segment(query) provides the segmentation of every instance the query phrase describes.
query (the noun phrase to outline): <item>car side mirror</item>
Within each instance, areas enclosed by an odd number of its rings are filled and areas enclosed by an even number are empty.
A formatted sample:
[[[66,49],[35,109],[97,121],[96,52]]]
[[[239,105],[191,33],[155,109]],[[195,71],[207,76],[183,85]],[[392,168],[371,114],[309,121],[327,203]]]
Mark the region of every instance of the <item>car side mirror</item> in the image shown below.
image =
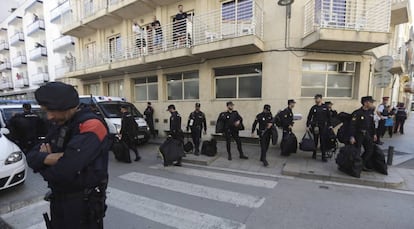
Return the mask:
[[[5,135],[11,134],[10,133],[9,129],[5,128],[0,128],[0,134]]]

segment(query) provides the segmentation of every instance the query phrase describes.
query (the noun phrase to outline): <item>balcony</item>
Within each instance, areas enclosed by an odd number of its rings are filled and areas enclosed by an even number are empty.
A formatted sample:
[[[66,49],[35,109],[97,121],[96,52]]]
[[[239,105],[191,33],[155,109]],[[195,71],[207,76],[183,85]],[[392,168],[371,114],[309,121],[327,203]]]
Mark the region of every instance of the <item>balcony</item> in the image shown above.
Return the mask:
[[[19,56],[18,56],[14,58],[13,59],[12,61],[13,65],[11,66],[16,67],[20,67],[27,64],[27,61],[26,56],[21,55]]]
[[[6,51],[9,51],[9,45],[7,41],[2,41],[0,44],[0,53],[2,53]]]
[[[307,49],[314,50],[342,51],[353,52],[362,52],[389,43],[389,38],[388,33],[390,28],[391,8],[391,0],[368,0],[364,1],[350,0],[340,0],[336,1],[326,0],[309,0],[305,6],[305,18],[304,35],[302,43],[303,47]]]
[[[74,11],[68,11],[61,16],[62,26],[61,31],[63,35],[68,35],[76,37],[84,37],[93,34],[96,30],[97,29],[91,28],[82,24],[79,17],[72,12]]]
[[[2,79],[0,81],[0,90],[6,90],[13,89],[13,84],[11,79],[7,79],[7,77],[2,77]]]
[[[45,72],[42,72],[38,73],[31,75],[31,81],[33,84],[40,85],[45,83],[49,81],[49,74]]]
[[[12,70],[11,69],[11,63],[9,62],[2,62],[0,65],[0,72],[4,72]]]
[[[57,7],[53,8],[50,12],[50,21],[53,22],[54,22],[60,18],[61,18],[61,16],[65,14],[71,10],[71,8],[69,0],[67,0],[62,3],[60,3]]]
[[[16,33],[10,37],[10,45],[12,46],[16,46],[24,43],[25,39],[24,38],[24,34],[22,32],[18,32]]]
[[[43,57],[47,57],[47,48],[45,47],[38,47],[34,49],[29,52],[29,56],[31,61],[35,61],[41,59]]]
[[[209,58],[216,58],[260,52],[264,50],[263,37],[263,9],[254,1],[243,1],[238,8],[238,17],[230,16],[224,18],[220,15],[235,15],[230,12],[222,12],[221,9],[194,16],[191,20],[184,20],[178,24],[165,24],[157,30],[144,28],[140,30],[136,30],[132,36],[119,38],[108,42],[102,47],[102,52],[92,55],[77,57],[66,76],[71,77],[82,77],[83,79],[120,74],[120,72],[132,72],[154,70],[160,67],[172,67],[182,65],[182,63],[193,64]]]
[[[395,50],[391,53],[392,58],[393,56],[394,61],[392,69],[391,68],[390,73],[395,74],[400,74],[405,73],[408,68],[408,66],[406,66],[406,48],[407,47],[403,46]]]
[[[44,31],[45,29],[45,23],[43,19],[38,19],[29,25],[27,29],[27,35],[30,36],[36,34],[37,32]]]
[[[20,72],[16,74],[16,80],[14,82],[14,88],[21,88],[28,87],[29,85],[29,81],[27,72]]]
[[[145,14],[153,12],[155,10],[155,6],[153,4],[149,4],[147,1],[135,0],[109,0],[108,3],[108,12],[123,18],[126,19],[132,19],[136,17],[138,15],[145,15]]]
[[[11,18],[9,22],[9,25],[13,25],[14,26],[18,25],[22,23],[22,16],[15,16]]]
[[[30,12],[35,12],[40,9],[42,9],[43,0],[31,0],[27,1],[29,2],[26,8],[25,9],[26,12],[32,11]]]
[[[66,52],[68,48],[69,49],[74,46],[75,42],[74,38],[70,36],[61,36],[53,41],[53,51],[56,52]]]
[[[65,74],[69,72],[70,70],[69,65],[67,64],[63,64],[55,66],[55,73],[56,79],[60,78],[64,78]]]
[[[81,21],[83,25],[96,29],[100,29],[107,28],[111,26],[115,25],[121,22],[122,20],[121,18],[115,15],[112,15],[108,13],[107,2],[107,0],[97,0],[93,1],[85,1],[83,5],[82,12],[82,17]],[[138,15],[140,14],[136,14],[134,15]]]
[[[409,0],[391,0],[392,4],[391,9],[391,23],[392,25],[396,25],[400,24],[407,23],[410,21],[410,9]]]

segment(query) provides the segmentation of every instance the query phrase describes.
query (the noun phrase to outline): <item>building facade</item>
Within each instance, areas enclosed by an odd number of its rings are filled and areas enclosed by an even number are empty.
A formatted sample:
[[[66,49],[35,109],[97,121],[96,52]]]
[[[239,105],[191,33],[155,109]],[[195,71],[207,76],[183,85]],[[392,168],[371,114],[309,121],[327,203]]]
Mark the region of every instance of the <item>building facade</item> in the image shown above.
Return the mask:
[[[58,17],[62,14],[55,9],[59,9],[60,2],[53,0],[46,1],[40,0],[27,0],[21,2],[20,6],[14,10],[0,25],[1,30],[0,35],[0,70],[1,74],[0,91],[0,99],[32,99],[34,90],[46,82],[58,80],[63,77],[65,73],[69,72],[70,53],[74,51],[75,38],[61,35]]]
[[[243,117],[248,130],[256,114],[262,110],[264,104],[271,104],[274,113],[287,106],[287,99],[294,99],[298,102],[294,112],[306,116],[313,103],[313,96],[318,93],[334,103],[337,110],[350,112],[360,106],[360,97],[373,93],[377,99],[398,89],[388,85],[383,89],[374,86],[375,60],[383,55],[393,55],[394,44],[411,43],[404,36],[400,41],[395,31],[406,28],[410,20],[409,0],[297,0],[289,7],[279,6],[276,0],[114,0],[66,0],[72,9],[61,15],[62,21],[61,33],[78,38],[75,48],[75,60],[65,78],[79,80],[78,87],[81,94],[88,94],[125,97],[141,110],[145,108],[147,101],[151,101],[155,109],[155,126],[160,132],[168,128],[168,114],[165,110],[169,104],[175,104],[179,112],[185,117],[193,110],[195,102],[200,102],[209,122],[209,130],[213,131],[218,114],[225,109],[225,101],[232,100]],[[294,128],[301,133],[306,125],[303,120],[297,121]],[[178,14],[178,5],[182,5],[187,17]],[[407,68],[404,73],[394,72],[394,79],[410,72]],[[398,100],[408,97],[403,92]]]

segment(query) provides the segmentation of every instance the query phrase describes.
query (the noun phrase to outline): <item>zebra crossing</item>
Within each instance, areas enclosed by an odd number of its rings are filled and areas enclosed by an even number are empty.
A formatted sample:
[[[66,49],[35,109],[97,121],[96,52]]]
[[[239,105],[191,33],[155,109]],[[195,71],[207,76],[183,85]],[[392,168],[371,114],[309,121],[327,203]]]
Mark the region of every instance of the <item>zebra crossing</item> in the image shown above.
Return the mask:
[[[209,203],[213,202],[213,206],[225,206],[235,211],[241,209],[247,212],[261,207],[265,202],[265,194],[278,185],[275,179],[271,180],[200,169],[181,167],[173,167],[151,166],[143,172],[133,171],[111,178],[107,192],[107,200],[108,208],[106,220],[111,226],[105,228],[113,228],[115,224],[122,228],[122,222],[112,223],[117,218],[111,214],[115,211],[119,214],[127,214],[129,218],[143,219],[155,223],[157,228],[202,229],[245,229],[246,227],[243,222],[246,216],[235,219],[234,215],[218,213],[213,208],[206,212],[206,207],[197,206],[199,202],[204,203]],[[41,214],[37,209],[44,209],[48,206],[48,202],[39,202],[35,208],[31,206],[18,210],[19,214],[9,213],[1,217],[17,229],[22,228],[41,229],[45,228]],[[36,213],[36,223],[33,218],[26,225],[21,219],[21,215],[33,215],[31,211]],[[168,193],[169,198],[178,198],[182,201],[169,201],[164,198],[158,198],[157,192]],[[242,188],[233,188],[235,187],[249,187],[255,189],[246,194]],[[139,191],[144,189],[150,189],[150,195]],[[196,178],[198,182],[191,182],[187,180]],[[198,202],[191,205],[195,198]],[[182,176],[188,179],[177,179]],[[134,228],[142,228],[137,224]],[[258,194],[255,190],[261,190]]]

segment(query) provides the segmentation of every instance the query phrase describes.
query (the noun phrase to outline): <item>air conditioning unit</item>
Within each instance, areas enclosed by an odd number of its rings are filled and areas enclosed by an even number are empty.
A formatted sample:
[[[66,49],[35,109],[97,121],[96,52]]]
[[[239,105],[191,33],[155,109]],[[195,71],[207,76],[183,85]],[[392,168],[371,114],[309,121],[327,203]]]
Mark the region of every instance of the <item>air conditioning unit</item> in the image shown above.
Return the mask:
[[[351,73],[355,72],[356,68],[356,62],[340,62],[339,65],[339,72],[347,73]]]

